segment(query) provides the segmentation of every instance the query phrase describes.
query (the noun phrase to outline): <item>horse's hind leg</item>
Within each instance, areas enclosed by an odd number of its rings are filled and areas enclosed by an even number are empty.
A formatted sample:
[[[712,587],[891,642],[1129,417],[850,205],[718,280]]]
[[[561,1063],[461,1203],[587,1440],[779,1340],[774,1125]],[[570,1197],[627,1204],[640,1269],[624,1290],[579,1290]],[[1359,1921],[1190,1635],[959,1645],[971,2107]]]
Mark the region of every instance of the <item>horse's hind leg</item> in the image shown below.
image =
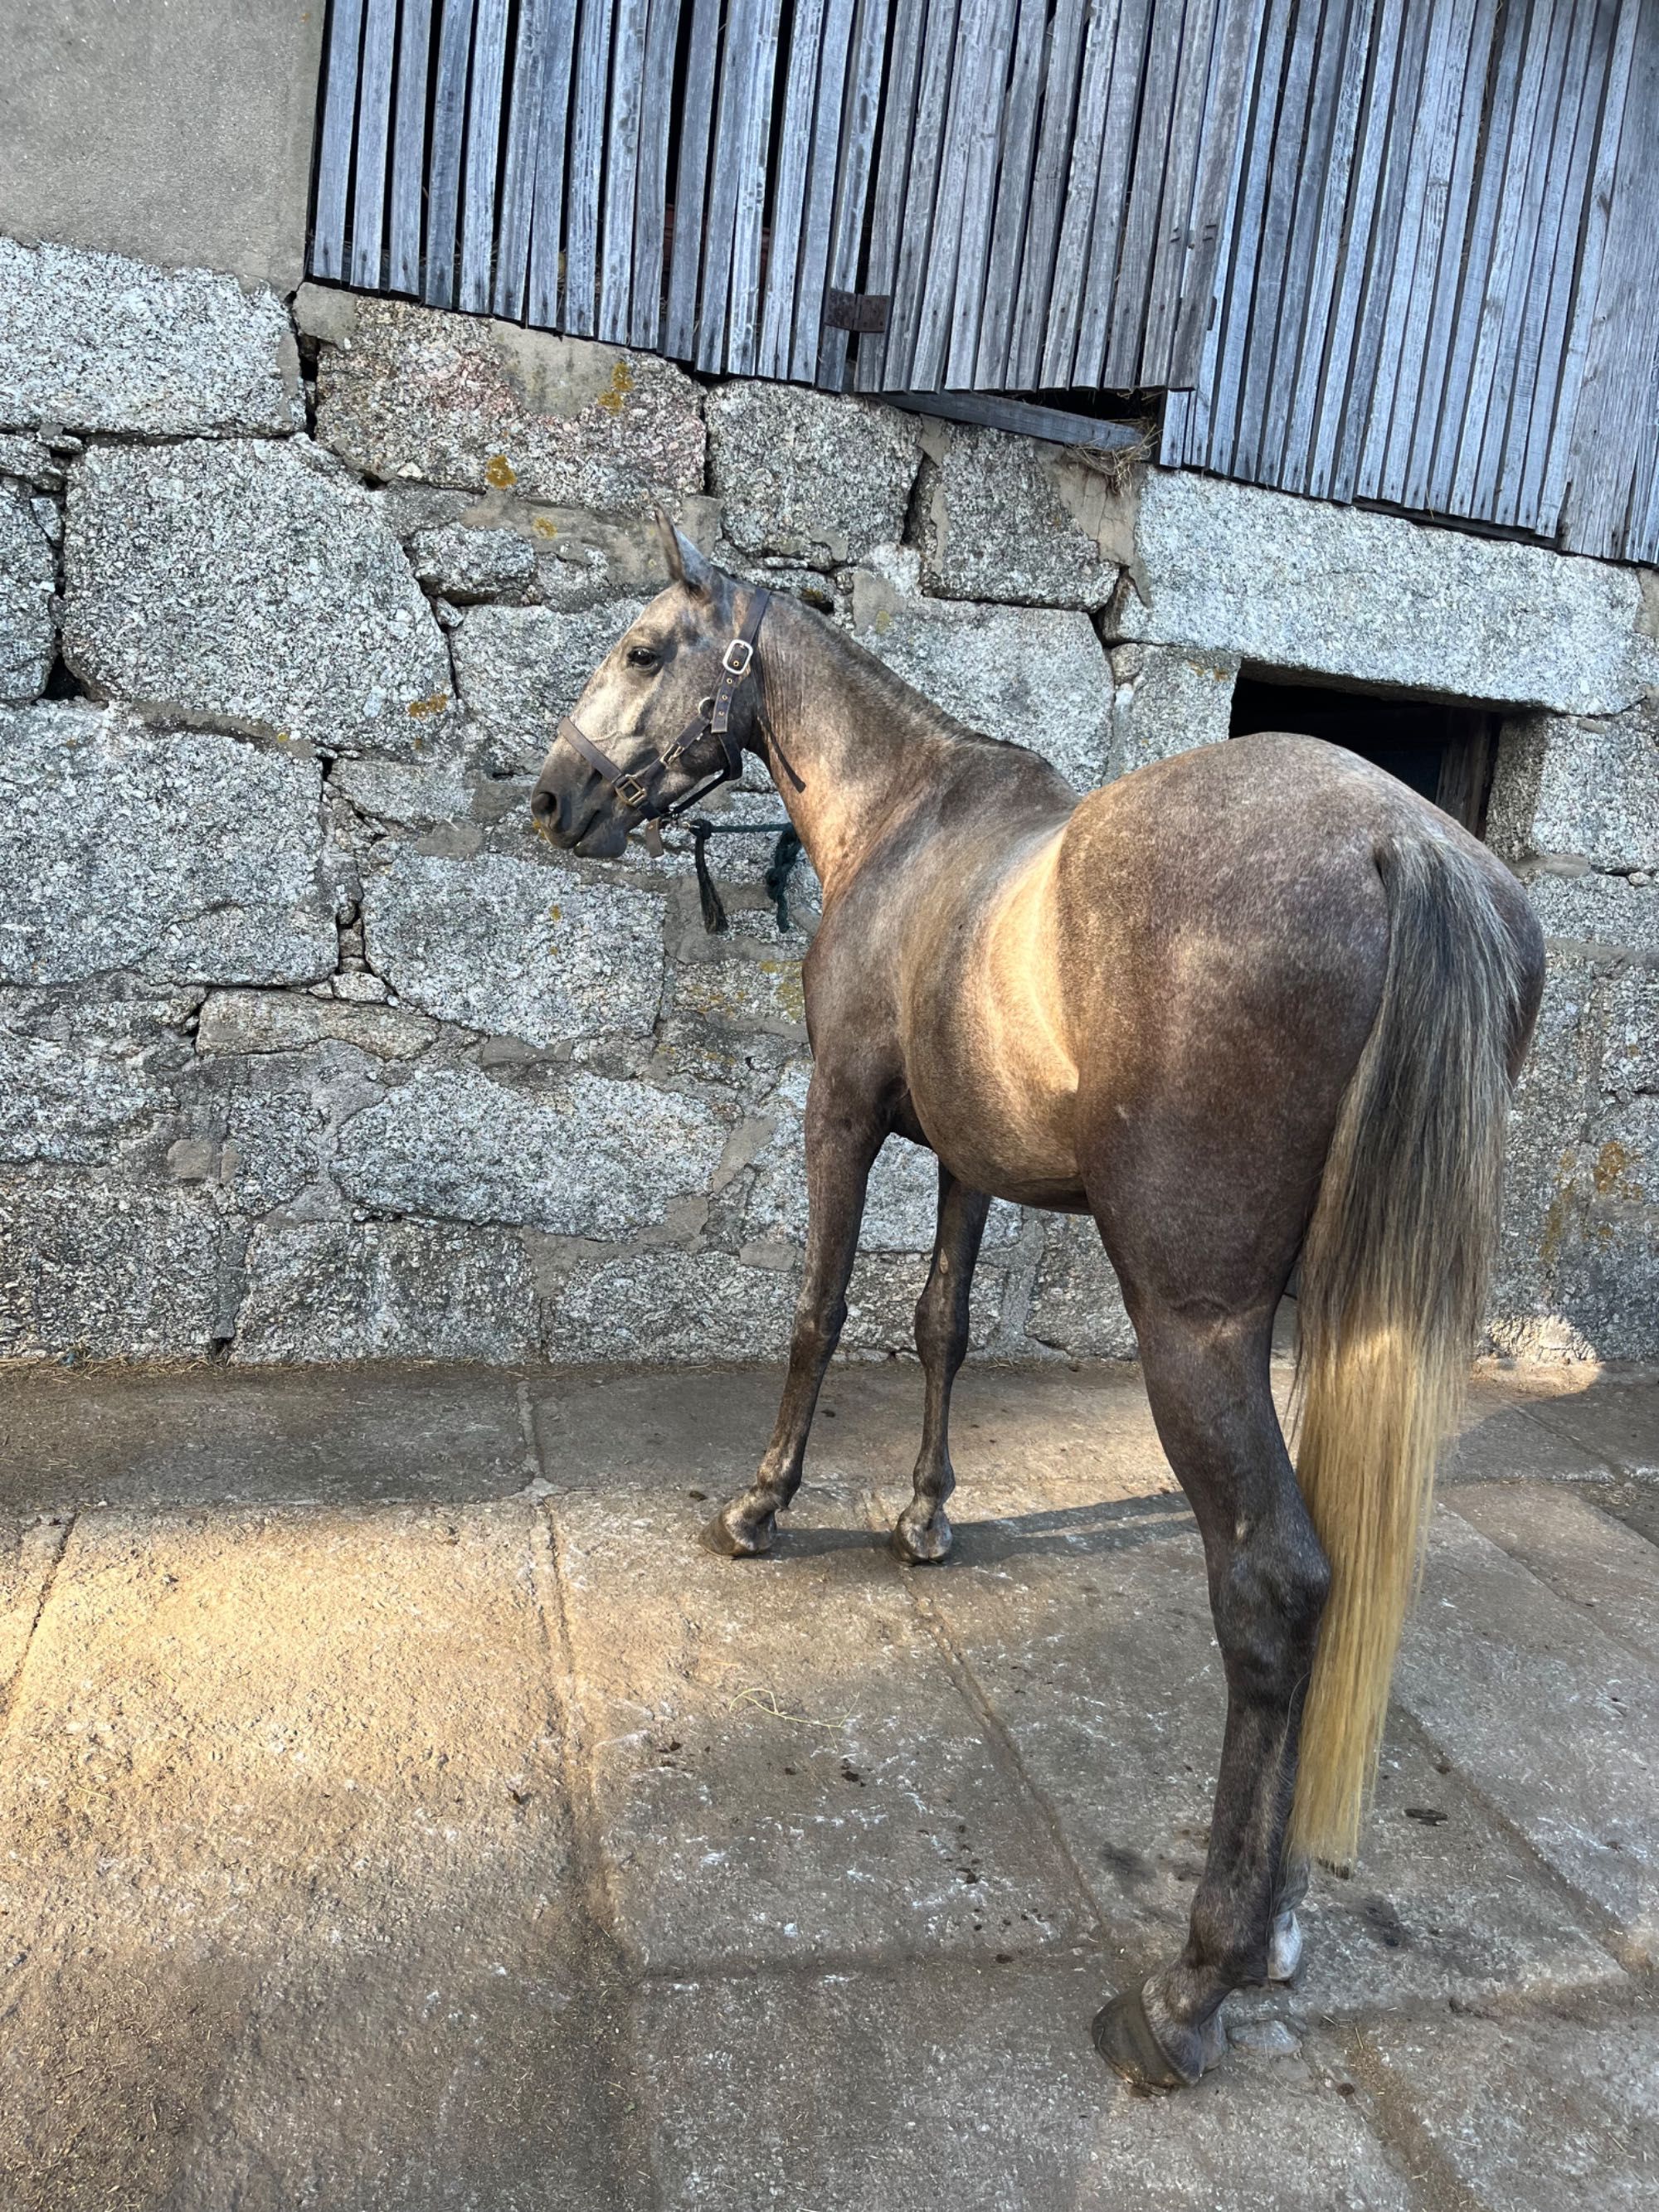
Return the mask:
[[[944,1507],[956,1486],[948,1449],[948,1419],[952,1385],[967,1349],[971,1282],[989,1207],[989,1198],[959,1182],[939,1164],[938,1219],[932,1267],[915,1312],[915,1337],[926,1381],[923,1436],[915,1473],[915,1495],[895,1526],[892,1543],[902,1558],[915,1563],[942,1562],[950,1550],[953,1534]]]
[[[1206,1870],[1195,1897],[1186,1948],[1171,1966],[1109,2003],[1095,2021],[1096,2043],[1118,2069],[1145,2086],[1174,2087],[1196,2079],[1225,2045],[1220,2013],[1227,1992],[1291,1965],[1291,1923],[1285,1919],[1285,1831],[1293,1791],[1301,1708],[1328,1582],[1328,1569],[1298,1492],[1270,1394],[1268,1365],[1273,1298],[1239,1310],[1197,1297],[1170,1303],[1127,1286],[1139,1335],[1146,1385],[1164,1448],[1193,1506],[1205,1545],[1213,1620],[1228,1685],[1227,1717]]]
[[[809,1086],[805,1132],[810,1223],[803,1276],[796,1308],[787,1380],[773,1434],[753,1485],[724,1507],[708,1526],[706,1540],[714,1549],[732,1557],[755,1556],[769,1549],[775,1533],[775,1514],[787,1506],[800,1482],[806,1443],[822,1381],[846,1318],[846,1291],[855,1260],[868,1175],[886,1131],[866,1099],[830,1079],[820,1062]]]

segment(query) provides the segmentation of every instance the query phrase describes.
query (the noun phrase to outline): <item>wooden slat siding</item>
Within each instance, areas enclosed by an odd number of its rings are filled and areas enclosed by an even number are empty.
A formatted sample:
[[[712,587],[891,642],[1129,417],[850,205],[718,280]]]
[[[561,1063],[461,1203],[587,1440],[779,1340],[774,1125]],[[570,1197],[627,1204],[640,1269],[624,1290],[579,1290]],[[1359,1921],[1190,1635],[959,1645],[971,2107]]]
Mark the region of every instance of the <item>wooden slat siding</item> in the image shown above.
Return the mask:
[[[1312,426],[1322,384],[1332,299],[1344,254],[1343,216],[1355,152],[1376,0],[1326,0],[1320,24],[1310,104],[1309,149],[1285,259],[1278,343],[1273,362],[1273,421],[1263,435],[1261,464],[1273,483],[1294,489],[1304,489]]]
[[[1410,422],[1401,498],[1407,507],[1425,507],[1429,495],[1429,479],[1439,437],[1463,280],[1467,240],[1471,231],[1486,109],[1486,91],[1495,66],[1494,52],[1499,27],[1501,0],[1479,0],[1464,76],[1451,172],[1421,365],[1417,404]]]
[[[1392,109],[1370,238],[1370,264],[1362,293],[1354,345],[1348,368],[1348,392],[1330,482],[1329,496],[1346,503],[1358,493],[1359,465],[1378,391],[1378,368],[1387,330],[1388,301],[1411,171],[1412,122],[1418,113],[1428,34],[1434,16],[1431,8],[1408,4],[1395,64]]]
[[[1655,408],[1659,331],[1659,0],[1642,0],[1637,46],[1626,91],[1607,236],[1602,254],[1595,311],[1579,391],[1563,516],[1563,539],[1571,550],[1629,555],[1645,521],[1649,489],[1635,483],[1635,456],[1644,452]]]
[[[527,321],[543,327],[559,327],[566,155],[578,0],[547,0],[550,9],[545,26],[540,119],[537,133],[530,251]]]
[[[1585,212],[1584,200],[1611,46],[1614,8],[1610,0],[1580,0],[1562,70],[1562,92],[1549,143],[1530,264],[1516,325],[1512,367],[1506,377],[1500,368],[1499,388],[1508,392],[1503,436],[1495,451],[1497,489],[1490,519],[1507,526],[1540,527],[1536,495],[1542,459],[1529,484],[1527,470],[1528,445],[1540,405],[1553,415],[1559,382],[1571,269]]]
[[[1459,441],[1468,416],[1468,397],[1486,296],[1499,204],[1507,167],[1508,150],[1526,33],[1526,9],[1511,4],[1499,12],[1486,89],[1483,133],[1443,387],[1439,426],[1427,479],[1425,505],[1434,512],[1449,513]]]
[[[627,343],[629,331],[634,232],[649,9],[648,0],[614,0],[611,41],[611,85],[603,155],[604,177],[598,246],[599,271],[594,334],[607,343]]]
[[[851,292],[856,285],[864,250],[865,227],[878,161],[877,141],[888,39],[890,0],[859,0],[837,139],[833,210],[830,220],[827,288]],[[816,380],[823,387],[840,392],[847,380],[850,333],[820,321]],[[896,241],[892,226],[884,228],[878,213],[872,223],[868,289],[880,289],[877,270]],[[878,374],[884,338],[862,338],[854,381],[860,384],[863,374]],[[896,42],[903,38],[905,17],[901,12],[894,35]],[[822,295],[809,306],[822,319]],[[798,348],[806,337],[806,325],[798,323]],[[908,18],[913,30],[919,21],[912,5]],[[872,361],[867,365],[861,348],[872,347]]]
[[[1585,224],[1574,270],[1574,290],[1567,323],[1559,389],[1554,410],[1547,425],[1547,444],[1539,506],[1553,530],[1559,527],[1583,370],[1595,319],[1606,241],[1608,231],[1621,133],[1630,92],[1639,10],[1620,0],[1615,36],[1598,128]]]
[[[1409,0],[1382,0],[1372,22],[1364,60],[1366,79],[1350,178],[1348,223],[1327,333],[1325,366],[1311,433],[1307,489],[1315,497],[1337,497],[1338,456],[1354,357],[1358,344],[1369,259],[1369,243],[1377,220],[1402,27],[1401,18]]]
[[[1476,84],[1483,84],[1494,0],[1454,0],[1445,9],[1448,33],[1431,76],[1431,113],[1425,111],[1423,134],[1425,180],[1408,286],[1390,320],[1399,328],[1398,363],[1380,451],[1366,463],[1365,474],[1377,497],[1397,503],[1403,500],[1416,425],[1424,407],[1438,408],[1438,374],[1444,359],[1444,318],[1436,313],[1446,277],[1448,237],[1460,235],[1474,159],[1462,156],[1469,124],[1471,70],[1479,70]]]
[[[1271,0],[1246,124],[1228,258],[1228,281],[1218,303],[1215,331],[1215,366],[1206,394],[1206,465],[1223,471],[1229,466],[1237,433],[1239,395],[1248,344],[1253,275],[1265,211],[1281,81],[1297,0]]]
[[[1225,121],[1213,108],[1214,85],[1225,32],[1227,0],[1192,0],[1183,28],[1182,57],[1171,106],[1163,189],[1146,252],[1138,363],[1132,383],[1165,386],[1182,380],[1172,356],[1183,278],[1189,260],[1194,210],[1193,196],[1205,123],[1219,135]]]
[[[501,141],[501,121],[507,38],[507,0],[477,0],[473,43],[465,162],[459,305],[468,312],[488,312],[493,279],[496,184]]]
[[[908,380],[912,388],[925,391],[971,380],[971,361],[982,295],[984,247],[994,197],[994,156],[1000,132],[1012,8],[1006,0],[962,0],[944,125],[928,252],[920,277],[921,289]],[[961,318],[969,321],[967,376],[949,374],[949,353]]]
[[[428,304],[449,307],[455,297],[455,268],[467,82],[474,0],[443,0],[437,76],[431,121],[428,182],[427,237],[422,297]]]
[[[958,15],[957,0],[931,0],[923,40],[910,141],[908,168],[899,229],[883,378],[889,389],[914,389],[916,382],[913,368],[919,313],[925,276],[930,260],[937,186],[943,148],[949,94],[956,52]]]
[[[550,0],[520,0],[514,54],[496,255],[493,303],[495,314],[517,321],[525,311],[535,178],[536,149],[543,104],[543,82],[548,42]]]
[[[1301,179],[1314,175],[1310,112],[1322,10],[1318,6],[1304,6],[1293,18],[1280,87],[1259,240],[1252,266],[1252,297],[1240,380],[1238,410],[1231,465],[1254,477],[1265,441],[1276,427],[1270,419],[1276,398],[1283,413],[1288,412],[1288,392],[1273,381],[1282,312],[1294,304],[1285,300],[1285,275]]]
[[[979,389],[1000,389],[1006,382],[1008,358],[1036,149],[1047,28],[1047,0],[1021,0],[1014,27],[1009,86],[1005,107],[995,201],[988,250],[988,275],[971,380]]]
[[[1124,113],[1121,135],[1128,165],[1117,194],[1123,209],[1116,258],[1117,272],[1109,298],[1102,370],[1092,374],[1090,317],[1085,313],[1073,382],[1132,386],[1140,381],[1152,270],[1158,247],[1164,211],[1173,182],[1175,118],[1184,79],[1197,76],[1199,100],[1207,73],[1213,0],[1187,0],[1183,9],[1160,0],[1152,12],[1135,109]],[[1113,107],[1116,109],[1121,87],[1127,94],[1128,74],[1114,68]],[[1096,239],[1104,227],[1097,209]]]
[[[431,0],[402,0],[397,56],[395,122],[390,205],[388,286],[392,291],[417,295],[421,288],[423,191],[426,159],[427,90],[431,39]]]
[[[781,0],[759,0],[758,34],[753,45],[754,71],[739,153],[738,189],[734,221],[728,333],[724,366],[729,373],[752,374],[755,368],[774,88],[781,14]]]
[[[857,100],[848,100],[848,73],[854,33],[855,0],[829,0],[819,47],[819,71],[811,122],[811,149],[808,169],[788,361],[784,373],[799,380],[811,381],[817,373],[823,336],[823,310],[829,282],[837,179],[845,137],[857,127],[853,112]],[[849,145],[847,158],[850,164],[859,161]],[[873,109],[867,127],[873,135]],[[862,162],[867,175],[867,149]]]
[[[969,137],[955,284],[951,309],[948,351],[937,381],[961,389],[974,386],[980,333],[987,301],[989,257],[1018,0],[994,0],[984,33],[983,58],[969,113],[974,126]]]
[[[1039,373],[1032,380],[1048,389],[1068,386],[1076,354],[1079,323],[1082,313],[1102,164],[1107,155],[1106,123],[1121,0],[1096,0],[1088,18],[1066,178],[1064,204],[1049,289],[1047,322]],[[1144,10],[1145,0],[1130,0],[1130,4]]]
[[[1366,399],[1367,420],[1355,478],[1360,496],[1380,496],[1390,436],[1402,415],[1409,420],[1420,369],[1423,328],[1411,321],[1409,308],[1425,258],[1433,266],[1433,251],[1423,252],[1425,222],[1432,234],[1435,217],[1430,208],[1437,155],[1444,161],[1455,126],[1444,121],[1461,97],[1461,58],[1455,41],[1468,27],[1470,0],[1438,0],[1428,15],[1427,43],[1420,97],[1395,130],[1405,140],[1405,185],[1397,234],[1388,269],[1376,363]]]
[[[1033,389],[1039,384],[1058,238],[1066,200],[1066,165],[1082,58],[1084,33],[1089,18],[1088,0],[1058,0],[1050,33],[1042,82],[1041,114],[1026,222],[1024,250],[1003,383],[1007,389]]]
[[[1133,205],[1143,224],[1149,192],[1155,222],[1168,108],[1152,117],[1144,167],[1136,157],[1136,121],[1145,99],[1156,109],[1162,100],[1158,89],[1178,57],[1182,0],[1120,0],[1101,130],[1102,137],[1076,320],[1076,337],[1062,381],[1083,385],[1114,380],[1108,352],[1120,277],[1124,270],[1123,240]],[[1131,269],[1126,289],[1133,291],[1141,271]],[[1140,301],[1135,301],[1137,337]]]
[[[714,112],[702,244],[702,270],[695,351],[696,365],[703,371],[716,369],[724,361],[732,241],[738,188],[737,149],[741,141],[753,58],[751,30],[759,0],[729,0],[720,45],[718,98]]]
[[[1189,382],[1210,326],[1214,282],[1242,157],[1244,122],[1265,21],[1266,0],[1224,0],[1193,187],[1186,252],[1181,261],[1170,360],[1171,380]]]
[[[1528,264],[1541,179],[1534,164],[1534,141],[1541,134],[1545,145],[1559,85],[1553,81],[1555,35],[1566,11],[1568,0],[1555,0],[1554,5],[1535,9],[1529,27],[1507,155],[1483,306],[1449,504],[1450,512],[1465,515],[1480,512],[1483,494],[1495,491],[1496,465],[1486,434],[1491,410],[1504,404],[1502,374],[1516,289]]]
[[[356,112],[358,64],[362,33],[362,0],[335,0],[330,20],[326,86],[319,142],[314,212],[309,266],[313,276],[338,279],[344,276],[344,239]]]
[[[682,131],[675,190],[673,232],[663,343],[665,351],[676,358],[689,358],[694,351],[699,298],[699,280],[719,45],[720,0],[695,0],[689,49],[689,65],[682,109]]]
[[[356,287],[378,289],[382,281],[386,160],[389,137],[397,0],[368,0],[360,71],[356,149],[352,191],[350,281]]]
[[[757,373],[765,378],[787,377],[817,81],[821,56],[824,0],[797,0],[787,63],[784,100],[759,344],[757,352]]]
[[[628,338],[636,347],[656,349],[661,335],[667,165],[673,76],[680,17],[680,0],[651,0],[642,93],[643,109],[635,196],[632,288]]]
[[[574,87],[568,155],[564,234],[565,280],[562,328],[575,335],[592,337],[597,325],[600,198],[605,164],[605,129],[609,86],[613,0],[582,0],[574,68]]]

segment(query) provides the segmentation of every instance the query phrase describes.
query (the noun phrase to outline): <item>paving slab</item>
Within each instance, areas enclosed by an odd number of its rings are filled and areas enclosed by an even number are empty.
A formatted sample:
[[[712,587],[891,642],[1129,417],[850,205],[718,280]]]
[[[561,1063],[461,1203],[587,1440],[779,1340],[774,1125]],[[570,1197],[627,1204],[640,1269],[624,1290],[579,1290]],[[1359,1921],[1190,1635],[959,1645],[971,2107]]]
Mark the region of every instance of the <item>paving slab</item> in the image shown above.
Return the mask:
[[[1182,1500],[1165,1493],[1096,1496],[1055,1505],[1050,1485],[1005,1480],[986,1499],[996,1517],[957,1517],[956,1551],[947,1568],[914,1576],[920,1602],[938,1617],[1048,1808],[1122,1959],[1139,1975],[1180,1949],[1204,1861],[1224,1712],[1224,1680],[1212,1629],[1200,1546]],[[1307,1963],[1294,1990],[1235,1997],[1234,2014],[1301,2021],[1351,2015],[1386,2006],[1596,1984],[1620,1975],[1588,1915],[1403,1720],[1388,1735],[1359,1865],[1348,1879],[1318,1874],[1304,1914]],[[891,1510],[891,1494],[875,1501],[872,1520]]]
[[[255,1371],[215,1366],[179,1370],[108,1367],[86,1371],[42,1364],[0,1368],[0,1506],[24,1515],[100,1504],[131,1506],[367,1500],[425,1497],[459,1500],[503,1496],[523,1488],[531,1473],[515,1381],[498,1369],[357,1366]]]
[[[1483,1393],[1471,1399],[1462,1432],[1445,1449],[1438,1474],[1443,1486],[1491,1480],[1511,1480],[1520,1474],[1568,1480],[1593,1480],[1610,1478],[1613,1470],[1604,1452],[1547,1422],[1534,1405]]]
[[[630,1959],[649,1970],[678,1972],[754,1958],[833,1960],[957,1950],[1012,1953],[1084,1936],[1091,1918],[1067,1866],[910,1597],[896,1558],[864,1524],[856,1497],[820,1487],[793,1513],[779,1555],[741,1563],[718,1557],[701,1545],[713,1497],[672,1475],[572,1489],[552,1462],[550,1500],[570,1641],[573,1684],[619,1938]]]
[[[1659,1670],[1602,1632],[1594,1613],[1567,1601],[1457,1513],[1443,1508],[1435,1516],[1421,1595],[1406,1631],[1395,1694],[1449,1759],[1573,1887],[1594,1902],[1620,1932],[1626,1956],[1638,1965],[1650,1957],[1659,1934],[1659,1786],[1655,1778],[1655,1747],[1659,1746]]]
[[[1583,1390],[1540,1396],[1531,1401],[1530,1411],[1536,1420],[1601,1457],[1624,1475],[1659,1477],[1659,1379],[1650,1375],[1631,1376],[1618,1372],[1597,1376]]]
[[[1164,2212],[1395,2212],[1413,2199],[1366,2121],[1364,2101],[1343,2069],[1301,2052],[1277,2058],[1239,2050],[1228,2065],[1176,2100],[1137,2095],[1109,2072],[1091,2047],[1087,2026],[1100,1994],[1097,1966],[1042,1971],[993,1965],[908,1969],[893,1974],[768,1975],[659,1984],[641,2008],[640,2035],[660,2200],[665,2212],[786,2210],[789,2212],[1142,2212],[1152,2205]]]
[[[83,1514],[73,1530],[18,1678],[0,1751],[0,1887],[7,2033],[0,2055],[0,2164],[25,2209],[290,2203],[503,2208],[614,2203],[617,2136],[588,2013],[595,1936],[582,1908],[542,1607],[550,1567],[541,1519],[528,1500],[475,1506]],[[500,2053],[505,2103],[482,2051]]]
[[[68,1516],[41,1516],[27,1520],[0,1509],[0,1713],[3,1713],[5,1698],[22,1660],[64,1545]]]
[[[1403,2123],[1484,2212],[1558,2212],[1569,2204],[1593,2205],[1596,2212],[1646,2212],[1659,2186],[1659,2022],[1650,2012],[1624,2012],[1599,2019],[1446,2019],[1382,2023],[1364,2032],[1364,2045],[1382,2071],[1379,2086],[1386,2100],[1401,2106]]]
[[[1659,1661],[1659,1547],[1603,1510],[1600,1489],[1570,1491],[1546,1484],[1528,1482],[1487,1486],[1458,1494],[1455,1511],[1568,1602],[1593,1611],[1598,1628],[1650,1659]]]

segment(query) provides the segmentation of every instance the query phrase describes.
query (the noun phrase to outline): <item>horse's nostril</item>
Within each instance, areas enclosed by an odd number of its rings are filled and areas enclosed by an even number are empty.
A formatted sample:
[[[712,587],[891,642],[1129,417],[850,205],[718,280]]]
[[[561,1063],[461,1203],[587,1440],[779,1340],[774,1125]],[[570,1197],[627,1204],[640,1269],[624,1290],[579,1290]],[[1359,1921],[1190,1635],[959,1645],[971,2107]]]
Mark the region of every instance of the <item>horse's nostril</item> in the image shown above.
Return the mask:
[[[530,803],[532,817],[538,820],[556,823],[559,810],[558,799],[554,793],[538,785],[532,793]]]

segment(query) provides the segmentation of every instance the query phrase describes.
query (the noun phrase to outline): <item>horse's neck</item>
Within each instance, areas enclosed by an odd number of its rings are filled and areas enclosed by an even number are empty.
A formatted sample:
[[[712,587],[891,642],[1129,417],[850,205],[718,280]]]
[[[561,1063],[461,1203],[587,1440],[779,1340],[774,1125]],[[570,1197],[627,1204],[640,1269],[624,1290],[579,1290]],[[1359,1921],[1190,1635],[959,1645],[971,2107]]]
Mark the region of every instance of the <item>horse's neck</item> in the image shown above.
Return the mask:
[[[837,896],[902,805],[936,777],[950,726],[917,695],[892,678],[859,647],[792,608],[775,657],[767,656],[765,709],[772,744],[757,746],[828,896]]]

